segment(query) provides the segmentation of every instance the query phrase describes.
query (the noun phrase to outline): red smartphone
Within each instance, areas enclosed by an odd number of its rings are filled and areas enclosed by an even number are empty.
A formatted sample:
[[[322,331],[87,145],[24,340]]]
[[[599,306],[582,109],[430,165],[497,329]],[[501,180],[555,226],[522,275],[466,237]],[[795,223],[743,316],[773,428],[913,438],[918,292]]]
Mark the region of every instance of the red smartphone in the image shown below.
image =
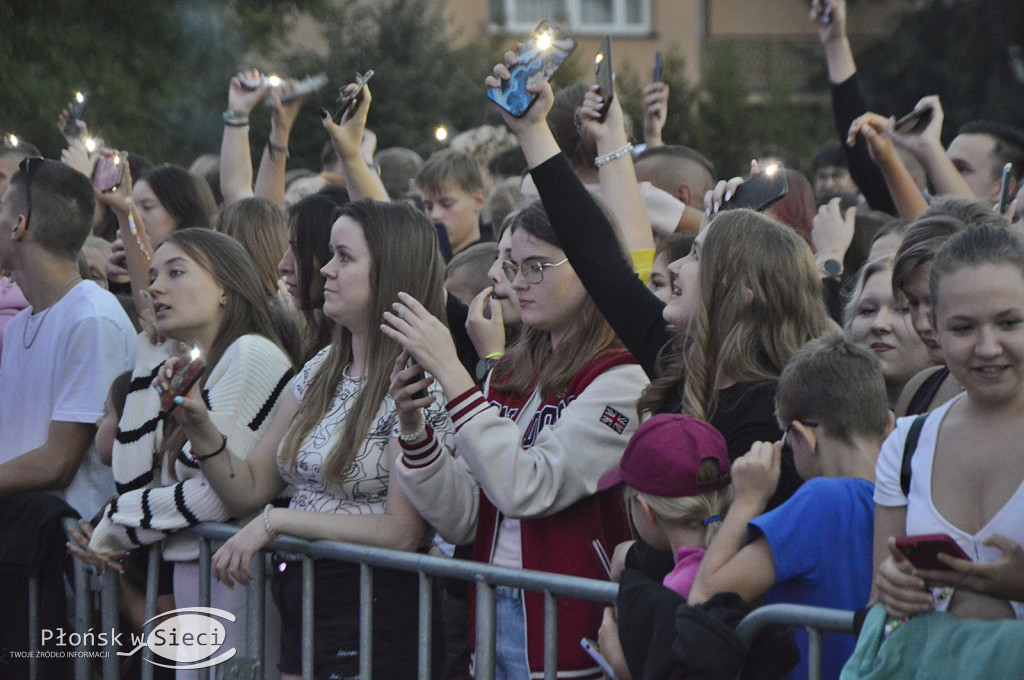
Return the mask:
[[[896,546],[916,568],[928,570],[950,570],[949,566],[939,561],[936,556],[943,553],[954,557],[966,560],[971,559],[948,534],[937,534],[903,536],[896,539]]]
[[[205,370],[206,366],[201,350],[195,343],[187,355],[188,361],[176,371],[169,382],[168,388],[160,394],[162,411],[171,411],[176,405],[174,401],[175,396],[186,396]]]
[[[600,121],[604,121],[614,96],[614,77],[611,47],[611,36],[607,34],[602,39],[600,48],[595,57],[594,66],[597,84],[604,103],[600,111]]]
[[[119,188],[124,178],[124,170],[125,166],[122,155],[118,153],[111,155],[102,155],[97,162],[93,175],[93,186],[96,191],[102,193],[108,193],[114,191]]]

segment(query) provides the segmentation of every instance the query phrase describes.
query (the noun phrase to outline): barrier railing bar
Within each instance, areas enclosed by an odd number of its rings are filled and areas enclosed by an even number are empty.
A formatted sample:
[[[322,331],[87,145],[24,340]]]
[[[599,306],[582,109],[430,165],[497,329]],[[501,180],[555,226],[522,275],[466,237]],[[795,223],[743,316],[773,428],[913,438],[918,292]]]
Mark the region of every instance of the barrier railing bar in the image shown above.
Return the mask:
[[[254,578],[248,585],[247,630],[247,656],[255,659],[257,664],[256,677],[262,678],[265,672],[265,598],[266,569],[268,557],[268,553],[260,552],[253,557],[252,566]]]
[[[807,626],[806,630],[808,635],[808,680],[821,680],[822,646],[821,631]]]
[[[418,680],[431,680],[432,643],[433,585],[433,580],[430,575],[419,572],[419,605],[418,636]]]
[[[854,612],[803,605],[785,604],[775,604],[760,607],[746,616],[737,627],[736,632],[745,644],[749,645],[766,626],[776,624],[797,627],[812,627],[821,631],[850,634],[854,634]]]
[[[557,632],[558,620],[557,599],[551,591],[544,590],[545,606],[544,645],[544,674],[545,680],[556,680],[558,657]]]
[[[484,580],[491,585],[503,585],[538,592],[551,588],[556,582],[559,596],[614,604],[618,587],[616,583],[599,581],[579,577],[535,571],[502,567],[418,553],[409,553],[362,545],[321,541],[310,542],[288,537],[279,537],[264,549],[301,554],[311,554],[317,557],[355,563],[365,563],[373,567],[425,572],[435,577],[451,577],[469,581]],[[230,524],[205,523],[187,530],[191,534],[218,541],[227,541],[238,529]]]
[[[155,624],[150,621],[157,615],[159,588],[159,575],[161,560],[160,546],[156,545],[151,545],[148,551],[146,593],[145,618],[146,623],[144,627],[143,634],[147,640]],[[142,651],[143,659],[141,665],[142,671],[141,676],[143,680],[153,680],[155,667],[151,662],[153,658],[153,651],[146,645]]]
[[[101,629],[105,631],[117,630],[119,619],[119,592],[120,580],[119,573],[109,568],[102,576],[101,603]],[[119,678],[119,658],[112,649],[102,660],[103,678]]]
[[[314,680],[314,565],[312,557],[305,554],[302,558],[302,567],[303,571],[302,582],[302,673],[303,680]]]
[[[29,680],[38,680],[38,661],[37,654],[40,649],[39,610],[39,580],[37,576],[30,576],[28,580],[28,601],[29,649],[30,653],[29,664]]]
[[[76,631],[86,631],[91,627],[92,609],[91,605],[90,574],[86,569],[86,564],[77,558],[73,559],[75,599],[75,621]],[[89,677],[91,660],[83,655],[76,657],[74,664],[74,672],[76,680],[80,678],[84,680]]]
[[[360,567],[360,638],[359,642],[360,652],[360,679],[372,680],[372,653],[373,631],[373,570],[371,566],[361,562]]]
[[[494,680],[495,675],[496,615],[496,596],[495,589],[484,580],[478,580],[477,585],[476,649],[475,654],[475,677],[479,680]]]
[[[201,539],[199,542],[199,557],[198,561],[199,571],[199,606],[209,608],[211,605],[211,588],[212,548],[211,541],[207,539]],[[212,666],[205,670],[209,680],[216,680],[216,668]]]

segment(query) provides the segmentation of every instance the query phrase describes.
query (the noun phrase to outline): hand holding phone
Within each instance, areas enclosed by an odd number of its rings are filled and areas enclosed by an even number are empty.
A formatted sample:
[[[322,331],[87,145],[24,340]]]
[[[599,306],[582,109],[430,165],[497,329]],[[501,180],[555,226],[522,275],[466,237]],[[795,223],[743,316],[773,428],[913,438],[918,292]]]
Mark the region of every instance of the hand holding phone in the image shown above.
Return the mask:
[[[117,190],[121,185],[124,179],[126,162],[124,162],[125,156],[118,151],[110,155],[102,154],[96,164],[93,174],[93,188],[100,193],[109,193]]]
[[[915,568],[927,570],[950,570],[950,567],[937,559],[938,555],[943,553],[965,560],[971,559],[948,534],[934,534],[905,536],[895,539],[896,547],[904,554]]]
[[[88,92],[80,91],[77,92],[67,108],[67,115],[63,131],[64,137],[74,138],[78,137],[83,133],[83,128],[81,124],[86,106],[90,96]]]
[[[289,91],[280,95],[280,103],[287,104],[312,94],[326,86],[328,82],[328,76],[324,73],[319,73],[312,76],[307,76],[300,81]]]
[[[766,209],[786,195],[788,191],[788,184],[784,168],[780,165],[769,165],[763,170],[747,179],[738,186],[729,200],[722,203],[720,210],[740,208],[747,208],[760,212]]]
[[[177,406],[174,402],[175,397],[187,395],[203,373],[206,367],[202,351],[198,343],[193,343],[192,347],[184,356],[179,358],[179,365],[168,382],[167,388],[160,392],[161,407],[164,412],[170,411]]]
[[[356,106],[358,97],[369,80],[373,77],[374,73],[373,69],[369,69],[361,75],[357,71],[356,76],[357,87],[348,95],[343,94],[347,86],[339,89],[338,107],[332,119],[334,123],[340,125],[345,113]]]
[[[589,638],[583,637],[580,642],[581,646],[586,652],[602,669],[607,676],[612,680],[619,680],[610,664],[602,655],[596,642]]]
[[[652,82],[662,82],[663,55],[662,57],[662,51],[658,50],[655,53],[655,58],[653,72]]]
[[[549,81],[561,65],[572,55],[578,44],[575,39],[556,25],[547,21],[541,21],[531,35],[522,45],[517,52],[517,64],[510,69],[510,79],[501,81],[501,87],[488,89],[486,96],[517,119],[523,117],[535,103],[537,95],[528,91],[527,87],[541,79]]]
[[[411,399],[415,400],[424,398],[428,396],[428,392],[426,388],[418,391],[412,395]],[[425,374],[421,369],[420,373],[414,376],[407,381],[407,384],[417,383],[425,378]],[[418,363],[414,359],[410,357],[406,364],[406,368],[418,367]]]
[[[931,121],[934,114],[934,109],[930,106],[925,106],[911,112],[897,120],[894,125],[894,132],[902,134],[919,134],[927,128]]]

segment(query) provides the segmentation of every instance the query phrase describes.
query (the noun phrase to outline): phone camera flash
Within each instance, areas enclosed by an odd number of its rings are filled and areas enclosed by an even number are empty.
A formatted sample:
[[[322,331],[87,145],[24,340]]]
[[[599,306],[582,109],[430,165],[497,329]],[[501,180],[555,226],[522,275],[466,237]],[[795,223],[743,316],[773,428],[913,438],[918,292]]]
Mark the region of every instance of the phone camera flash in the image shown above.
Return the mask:
[[[90,137],[84,140],[85,146],[88,152],[93,153],[96,149],[96,140]],[[117,162],[115,159],[115,165]]]
[[[767,166],[764,171],[768,176],[774,175],[778,169],[778,165],[773,163]]]
[[[276,75],[271,75],[266,77],[266,82],[270,87],[275,88],[279,86],[282,81],[280,77]]]
[[[448,139],[449,133],[448,129],[442,125],[436,128],[434,133],[435,139],[439,142],[444,142]]]
[[[539,34],[537,40],[537,46],[541,51],[545,51],[551,48],[552,42],[552,36],[550,32],[545,31]]]
[[[8,145],[11,147],[19,147],[20,141],[15,134],[12,133],[8,135],[6,140]]]
[[[603,61],[604,57],[603,53],[598,53],[595,58],[595,64],[598,64]]]
[[[83,103],[84,101],[84,95],[81,91],[75,93],[75,100],[79,103]]]

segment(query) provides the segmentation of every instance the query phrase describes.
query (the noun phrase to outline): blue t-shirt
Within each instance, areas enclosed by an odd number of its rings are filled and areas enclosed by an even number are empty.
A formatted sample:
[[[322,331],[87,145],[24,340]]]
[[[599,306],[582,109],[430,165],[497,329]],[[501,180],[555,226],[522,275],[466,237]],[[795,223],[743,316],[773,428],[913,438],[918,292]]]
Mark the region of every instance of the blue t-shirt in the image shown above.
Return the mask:
[[[854,478],[818,478],[805,482],[787,502],[748,523],[749,541],[763,534],[769,544],[775,564],[776,584],[765,595],[766,604],[787,603],[851,610],[863,609],[869,599],[872,577],[873,525],[873,500],[874,484],[866,480]],[[853,636],[827,633],[823,635],[822,658],[822,679],[838,678],[843,666],[855,648],[856,640]],[[807,633],[802,629],[795,631],[802,658],[790,677],[801,679],[807,677]]]

